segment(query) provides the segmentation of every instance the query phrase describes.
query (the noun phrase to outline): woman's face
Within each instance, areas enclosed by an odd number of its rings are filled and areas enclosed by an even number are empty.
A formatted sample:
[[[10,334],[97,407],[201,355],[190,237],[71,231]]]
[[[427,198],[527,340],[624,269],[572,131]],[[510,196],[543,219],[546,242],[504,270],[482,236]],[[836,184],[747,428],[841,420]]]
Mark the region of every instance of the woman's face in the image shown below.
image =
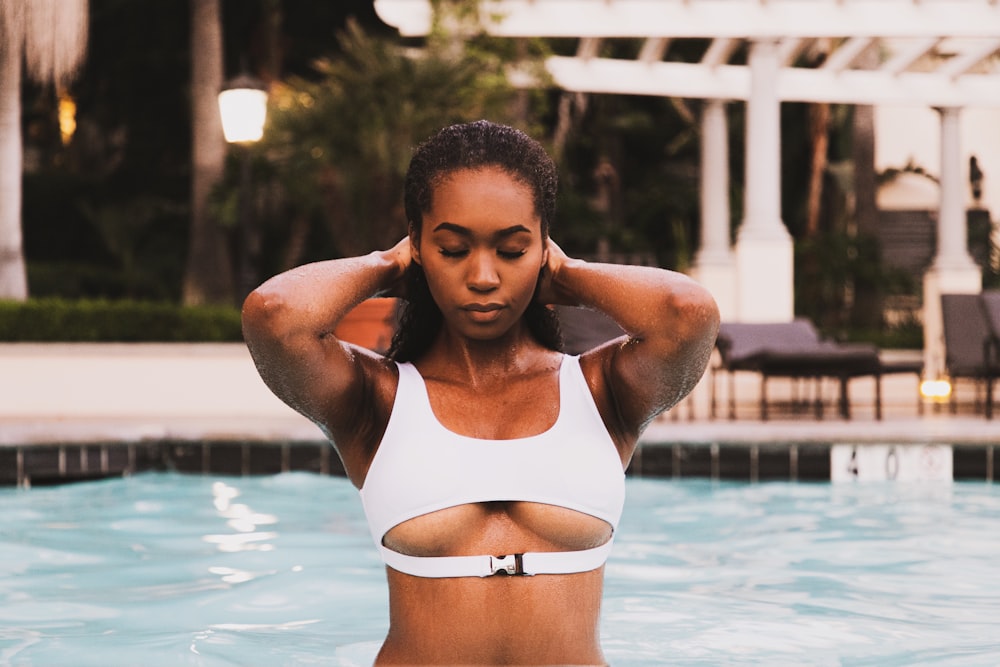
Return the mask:
[[[451,173],[434,190],[431,209],[423,215],[421,233],[410,232],[414,258],[423,268],[431,294],[441,310],[446,323],[459,333],[473,339],[484,340],[495,338],[509,331],[518,322],[533,298],[540,271],[547,258],[540,219],[535,210],[531,189],[497,167],[471,170],[465,169]]]

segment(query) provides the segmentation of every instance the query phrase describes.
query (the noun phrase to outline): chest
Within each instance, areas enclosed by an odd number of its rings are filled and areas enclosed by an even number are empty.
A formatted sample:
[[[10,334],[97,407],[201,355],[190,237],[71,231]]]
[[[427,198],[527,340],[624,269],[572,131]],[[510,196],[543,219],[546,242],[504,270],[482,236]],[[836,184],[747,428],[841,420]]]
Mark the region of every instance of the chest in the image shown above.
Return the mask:
[[[528,542],[526,535],[543,536],[549,548],[576,548],[607,536],[620,514],[624,497],[624,476],[620,456],[604,425],[581,374],[507,387],[485,394],[456,391],[425,391],[424,383],[412,368],[402,367],[395,409],[360,492],[376,543],[385,538],[397,551],[425,555],[441,546],[453,554],[474,546],[460,541],[467,536],[503,535],[519,544]],[[477,549],[506,541],[489,539],[475,542]]]
[[[507,440],[533,436],[545,432],[553,426],[559,417],[560,407],[559,379],[557,374],[539,375],[525,377],[499,377],[496,381],[473,387],[430,381],[426,383],[428,403],[437,421],[447,430],[460,435],[487,440]]]
[[[443,509],[416,517],[394,527],[383,537],[383,544],[394,551],[416,556],[445,556],[534,551],[568,551],[588,549],[601,545],[611,537],[612,528],[606,521],[580,512],[546,504],[526,502],[494,502],[466,504]]]

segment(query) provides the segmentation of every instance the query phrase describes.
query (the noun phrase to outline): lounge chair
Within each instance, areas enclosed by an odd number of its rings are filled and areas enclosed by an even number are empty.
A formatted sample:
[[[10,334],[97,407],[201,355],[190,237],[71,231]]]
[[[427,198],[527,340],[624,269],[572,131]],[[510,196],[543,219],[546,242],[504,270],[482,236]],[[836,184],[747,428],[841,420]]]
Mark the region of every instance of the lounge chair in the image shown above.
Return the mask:
[[[768,414],[767,382],[775,376],[796,380],[811,379],[817,384],[824,378],[833,378],[839,382],[838,410],[841,417],[850,419],[849,381],[855,377],[871,376],[875,381],[875,396],[874,407],[876,420],[882,418],[881,377],[889,373],[911,372],[919,375],[923,363],[910,362],[888,363],[881,360],[878,348],[870,344],[844,344],[822,339],[812,323],[805,319],[796,319],[790,322],[772,323],[722,323],[717,343],[720,363],[712,371],[710,414],[714,418],[716,411],[716,373],[726,371],[730,377],[729,398],[729,419],[735,419],[735,387],[734,374],[739,371],[759,372],[761,378],[760,399],[760,419],[767,420]],[[823,403],[818,388],[813,404],[817,418],[822,418]]]
[[[954,385],[959,380],[972,380],[975,386],[974,409],[978,412],[984,385],[992,384],[988,379],[998,376],[998,364],[988,358],[990,334],[986,313],[986,302],[982,294],[941,294],[941,301],[945,354],[945,369]],[[949,400],[949,408],[952,413],[957,412],[956,392],[952,391]],[[986,404],[992,403],[992,396],[987,396]],[[992,406],[986,408],[991,414]]]
[[[987,339],[983,347],[984,365],[984,375],[983,380],[986,385],[986,393],[984,414],[987,419],[992,419],[993,409],[994,384],[1000,373],[1000,290],[986,290],[981,293],[979,301],[981,306],[987,331]]]

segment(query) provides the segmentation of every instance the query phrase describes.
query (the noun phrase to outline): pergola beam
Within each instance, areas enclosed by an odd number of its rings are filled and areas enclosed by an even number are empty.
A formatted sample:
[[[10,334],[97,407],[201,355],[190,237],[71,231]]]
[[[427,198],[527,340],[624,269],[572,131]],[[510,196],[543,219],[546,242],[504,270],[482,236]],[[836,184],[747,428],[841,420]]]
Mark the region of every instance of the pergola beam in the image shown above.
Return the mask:
[[[727,63],[732,53],[740,42],[734,39],[717,39],[712,42],[701,60],[702,65],[713,67]]]
[[[745,67],[727,65],[733,51],[744,43],[779,40],[778,92],[781,100],[873,105],[883,104],[1000,107],[1000,67],[990,59],[1000,50],[1000,0],[481,0],[482,28],[497,36],[577,37],[577,58],[553,56],[546,63],[557,85],[573,92],[630,94],[746,101],[749,94],[749,75]],[[380,17],[406,35],[424,34],[430,27],[432,6],[429,0],[374,0]],[[712,40],[700,63],[663,62],[672,38],[701,37]],[[638,59],[602,59],[597,52],[602,40],[626,37],[644,40]],[[830,44],[827,60],[817,66],[793,67],[799,53],[818,44]],[[870,48],[888,47],[888,61],[859,70],[852,67]],[[520,73],[516,85],[529,86],[538,83]],[[951,58],[942,57],[953,45],[961,45]]]
[[[823,64],[821,68],[829,72],[838,73],[850,68],[856,59],[867,49],[872,45],[875,40],[871,37],[853,37],[833,52]]]
[[[495,36],[516,37],[698,38],[832,37],[841,38],[846,36],[895,38],[948,36],[956,37],[993,37],[1000,34],[1000,4],[994,0],[739,0],[564,0],[549,3],[536,0],[482,0],[480,17],[489,32]],[[375,9],[383,21],[398,28],[404,36],[426,35],[431,27],[432,7],[426,0],[375,0]]]
[[[602,41],[600,38],[592,37],[586,37],[579,40],[577,47],[576,57],[584,60],[588,60],[594,58],[598,55]]]
[[[810,47],[815,42],[815,38],[785,38],[780,41],[779,46],[779,55],[780,61],[783,66],[792,66],[801,53]]]
[[[995,76],[968,74],[959,78],[934,73],[904,72],[894,74],[876,70],[847,70],[836,72],[804,68],[784,67],[779,70],[777,91],[781,101],[875,105],[882,104],[917,104],[929,106],[963,106],[1000,107],[1000,87]],[[620,59],[595,58],[585,61],[569,57],[552,56],[547,61],[547,68],[560,88],[578,92],[732,100],[747,100],[750,92],[750,73],[743,66],[721,65],[710,68],[697,64],[667,62],[645,63]]]
[[[883,64],[882,70],[893,75],[900,74],[908,69],[924,56],[933,50],[942,41],[942,37],[929,37],[919,39],[899,51]]]
[[[669,46],[671,40],[667,38],[658,37],[656,38],[647,38],[644,42],[638,57],[639,61],[644,63],[657,62],[662,60]]]
[[[969,72],[983,61],[995,55],[1000,49],[1000,39],[987,40],[966,52],[955,56],[940,67],[938,73],[951,79],[955,79]]]

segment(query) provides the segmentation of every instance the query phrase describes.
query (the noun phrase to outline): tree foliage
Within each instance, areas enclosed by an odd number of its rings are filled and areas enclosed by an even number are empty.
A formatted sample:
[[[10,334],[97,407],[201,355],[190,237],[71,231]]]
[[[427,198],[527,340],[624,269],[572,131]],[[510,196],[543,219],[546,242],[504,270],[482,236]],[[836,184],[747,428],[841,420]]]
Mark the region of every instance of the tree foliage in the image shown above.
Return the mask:
[[[286,240],[280,257],[271,260],[286,265],[320,257],[355,255],[391,245],[407,232],[402,205],[403,181],[413,147],[444,125],[487,117],[509,121],[508,104],[512,94],[500,57],[483,50],[471,50],[443,39],[431,39],[419,53],[409,51],[394,40],[369,35],[353,20],[339,36],[340,57],[316,60],[314,78],[294,77],[272,90],[266,139],[257,147],[258,209],[263,218],[272,221],[271,237]]]
[[[260,279],[304,261],[356,254],[390,245],[406,232],[402,206],[403,177],[413,147],[443,125],[485,117],[516,125],[559,148],[560,202],[553,233],[570,253],[594,256],[603,246],[619,258],[686,270],[697,249],[699,230],[699,102],[662,98],[568,93],[544,85],[529,92],[511,87],[507,68],[526,59],[545,82],[539,58],[550,51],[570,55],[578,49],[577,40],[520,40],[490,37],[479,26],[478,0],[433,0],[438,14],[432,33],[424,39],[402,39],[376,19],[369,0],[224,2],[229,70],[247,51],[265,79],[273,79],[269,127],[252,156],[252,211],[264,237]],[[77,102],[78,133],[64,146],[56,130],[56,95],[27,81],[23,121],[30,164],[25,166],[25,250],[34,295],[179,300],[188,229],[191,170],[189,3],[146,3],[133,0],[89,0],[91,44],[81,75],[70,91]],[[815,141],[804,105],[782,104],[782,218],[796,240],[796,311],[839,333],[857,325],[848,312],[859,290],[900,290],[879,272],[878,248],[852,230],[851,183],[841,168],[850,161],[849,113],[833,107],[829,123],[820,212],[811,229],[806,197]],[[728,103],[732,227],[743,218],[744,104]],[[232,228],[238,220],[239,161],[230,154],[225,176],[212,194],[213,218]],[[642,40],[602,40],[602,56],[634,58]],[[696,61],[707,46],[706,40],[674,40],[669,56]],[[267,8],[280,8],[284,23],[264,38]],[[366,28],[350,22],[331,44],[332,25],[340,25],[349,6]],[[27,7],[23,0],[0,0],[5,9]],[[570,109],[571,122],[562,125],[564,108]]]

